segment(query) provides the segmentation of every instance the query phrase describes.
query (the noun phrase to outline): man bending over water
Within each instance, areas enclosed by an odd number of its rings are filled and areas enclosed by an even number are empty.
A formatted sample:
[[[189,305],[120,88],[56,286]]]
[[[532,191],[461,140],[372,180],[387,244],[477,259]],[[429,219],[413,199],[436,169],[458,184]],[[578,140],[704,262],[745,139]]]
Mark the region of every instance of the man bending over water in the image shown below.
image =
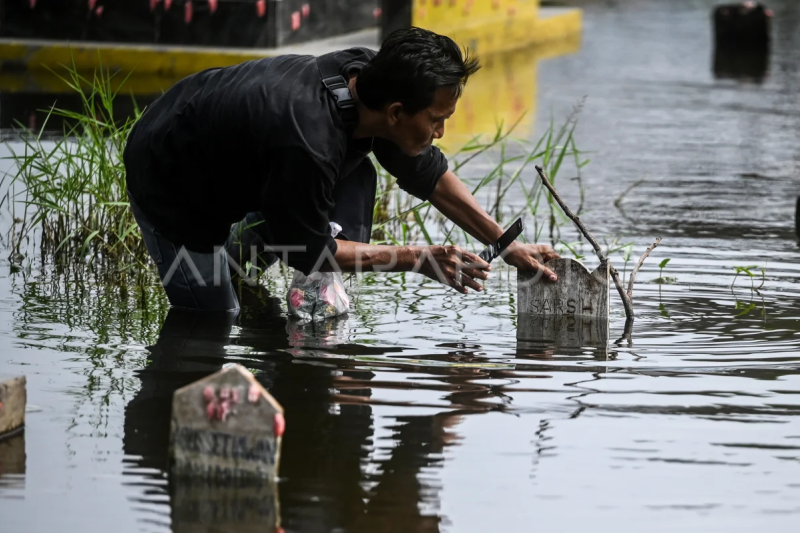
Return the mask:
[[[480,68],[477,59],[462,51],[451,39],[417,27],[392,32],[377,53],[364,47],[338,51],[320,57],[289,55],[251,61],[231,67],[211,69],[186,77],[149,106],[131,132],[124,154],[131,207],[173,306],[206,310],[236,310],[239,306],[226,259],[257,245],[267,265],[280,258],[305,274],[315,270],[354,270],[418,271],[463,293],[483,289],[478,281],[487,279],[490,266],[476,255],[454,246],[399,246],[369,245],[377,180],[376,170],[367,156],[370,152],[396,179],[400,188],[430,204],[476,239],[486,244],[497,241],[504,230],[482,209],[466,187],[448,167],[446,158],[432,142],[444,136],[446,120],[453,114],[467,79]],[[542,272],[545,278],[555,282],[555,275],[542,264],[557,255],[549,246],[514,243],[503,259],[516,268]],[[336,238],[331,237],[330,221],[344,228]]]

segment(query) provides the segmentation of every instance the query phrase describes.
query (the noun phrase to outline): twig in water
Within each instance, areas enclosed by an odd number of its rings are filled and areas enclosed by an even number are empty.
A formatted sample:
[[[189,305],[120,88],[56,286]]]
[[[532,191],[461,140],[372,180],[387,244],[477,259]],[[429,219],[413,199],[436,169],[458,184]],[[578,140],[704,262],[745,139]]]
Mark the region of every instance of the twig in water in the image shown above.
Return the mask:
[[[629,282],[627,292],[628,298],[632,298],[632,292],[634,284],[634,280],[636,275],[646,259],[653,250],[659,245],[662,240],[662,237],[658,237],[652,245],[646,249],[644,253],[641,257],[634,269],[633,269],[629,278]]]
[[[608,269],[617,289],[624,306],[627,318],[631,320],[634,316],[634,312],[631,300],[621,283],[618,272],[610,263],[608,259],[603,253],[601,248],[595,239],[583,224],[579,217],[574,214],[566,205],[550,182],[543,170],[540,166],[535,166],[536,169],[544,185],[562,209],[567,217],[571,219],[592,246],[601,264],[608,264]]]

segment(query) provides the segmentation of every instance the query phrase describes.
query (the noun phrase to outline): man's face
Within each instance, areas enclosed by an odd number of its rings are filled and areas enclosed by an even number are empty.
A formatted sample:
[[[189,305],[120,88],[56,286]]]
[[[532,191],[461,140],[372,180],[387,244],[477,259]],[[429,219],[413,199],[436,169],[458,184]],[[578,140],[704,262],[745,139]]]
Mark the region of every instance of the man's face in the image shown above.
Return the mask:
[[[433,140],[443,138],[445,130],[445,122],[455,111],[458,98],[453,90],[449,88],[439,88],[436,93],[432,105],[414,114],[408,114],[402,111],[402,106],[393,112],[390,105],[390,126],[392,133],[392,141],[400,147],[407,155],[416,156],[431,146]]]

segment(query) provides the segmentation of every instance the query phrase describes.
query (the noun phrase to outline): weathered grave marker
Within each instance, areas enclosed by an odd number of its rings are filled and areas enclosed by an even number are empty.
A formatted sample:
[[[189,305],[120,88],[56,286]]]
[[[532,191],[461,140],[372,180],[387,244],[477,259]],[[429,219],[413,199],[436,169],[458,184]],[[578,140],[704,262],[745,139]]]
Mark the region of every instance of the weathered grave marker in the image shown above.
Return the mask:
[[[607,262],[602,264],[593,272],[589,272],[580,262],[566,258],[548,261],[546,265],[559,277],[557,282],[537,279],[533,273],[520,271],[518,275],[518,317],[517,342],[547,343],[559,347],[604,346],[608,343],[609,271]]]
[[[282,408],[257,381],[249,371],[240,365],[232,365],[176,391],[173,400],[170,446],[173,475],[181,477],[197,477],[218,482],[233,482],[243,479],[271,480],[277,476],[281,439],[286,425]]]
[[[11,435],[23,429],[25,420],[26,396],[26,380],[24,376],[10,378],[4,378],[0,377],[0,438]]]

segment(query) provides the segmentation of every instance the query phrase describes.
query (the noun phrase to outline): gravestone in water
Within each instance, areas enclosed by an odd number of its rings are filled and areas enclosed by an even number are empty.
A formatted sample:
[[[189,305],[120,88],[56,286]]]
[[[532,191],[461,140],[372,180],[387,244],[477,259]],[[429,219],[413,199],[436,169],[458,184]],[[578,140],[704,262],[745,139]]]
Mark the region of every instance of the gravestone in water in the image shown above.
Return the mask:
[[[281,439],[285,426],[282,407],[268,394],[249,371],[240,365],[232,365],[176,391],[173,400],[170,445],[173,474],[226,482],[247,479],[271,480],[277,476]]]
[[[6,378],[0,377],[0,477],[11,474],[21,475],[25,473],[25,451],[24,428],[26,403],[26,381],[24,377]],[[13,486],[13,481],[3,480],[3,484],[7,487]]]
[[[596,346],[605,347],[608,341],[609,285],[609,271],[607,263],[602,264],[593,272],[589,272],[580,262],[566,258],[550,260],[546,265],[558,275],[558,282],[538,278],[532,273],[520,271],[518,275],[518,308],[519,312],[517,336],[519,349],[535,348],[542,344],[549,346],[580,348],[586,346]]]
[[[9,378],[0,377],[0,438],[16,433],[24,428],[26,401],[26,380],[24,376],[19,377]]]

